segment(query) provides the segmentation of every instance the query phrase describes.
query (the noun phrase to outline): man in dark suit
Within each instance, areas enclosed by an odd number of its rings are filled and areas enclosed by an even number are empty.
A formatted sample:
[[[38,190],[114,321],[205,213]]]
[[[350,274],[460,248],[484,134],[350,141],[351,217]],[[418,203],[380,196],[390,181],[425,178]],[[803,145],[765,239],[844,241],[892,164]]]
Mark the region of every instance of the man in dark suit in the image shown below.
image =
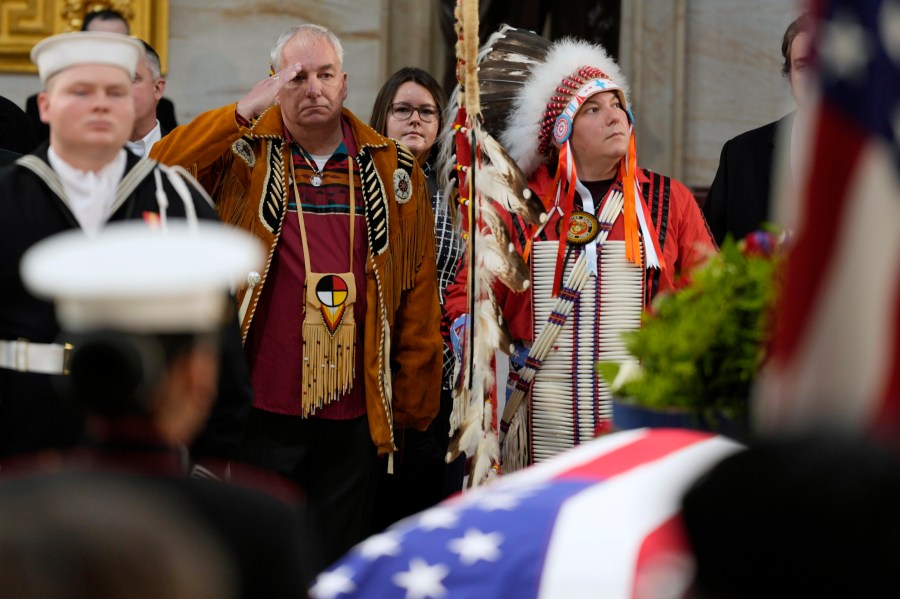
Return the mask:
[[[0,149],[17,154],[29,153],[37,144],[37,138],[30,120],[26,114],[12,101],[0,95]],[[4,156],[0,165],[7,163],[9,156]]]
[[[141,157],[147,157],[154,143],[171,130],[163,127],[157,116],[157,109],[166,85],[166,80],[162,76],[159,56],[150,44],[141,39],[145,52],[144,57],[138,64],[132,87],[135,105],[135,123],[126,146],[131,151]]]
[[[739,240],[771,219],[770,197],[776,154],[776,139],[795,134],[798,112],[793,112],[779,120],[742,134],[726,142],[722,150],[718,169],[703,208],[706,219],[717,243],[721,244],[728,233]],[[788,80],[793,97],[800,113],[806,109],[809,100],[807,76],[810,66],[812,21],[809,15],[804,14],[791,23],[784,34],[782,49],[783,62],[782,73]]]

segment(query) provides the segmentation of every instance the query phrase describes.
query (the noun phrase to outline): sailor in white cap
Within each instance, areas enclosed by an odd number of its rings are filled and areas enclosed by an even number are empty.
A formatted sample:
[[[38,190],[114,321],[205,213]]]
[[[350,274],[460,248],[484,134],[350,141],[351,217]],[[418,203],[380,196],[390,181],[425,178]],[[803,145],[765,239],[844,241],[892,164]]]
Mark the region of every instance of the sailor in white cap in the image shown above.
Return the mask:
[[[69,364],[71,375],[61,380],[88,416],[89,442],[62,454],[62,469],[73,477],[87,471],[97,480],[132,481],[141,493],[164,493],[159,501],[188,508],[193,521],[210,530],[231,559],[236,575],[233,597],[304,597],[317,551],[308,530],[303,499],[294,489],[265,487],[266,493],[256,490],[241,468],[234,484],[186,478],[190,467],[184,450],[205,423],[216,392],[219,335],[223,323],[232,320],[236,308],[228,291],[265,263],[263,245],[247,232],[206,222],[194,227],[172,221],[165,232],[136,221],[110,224],[94,239],[72,230],[37,243],[24,254],[20,268],[25,287],[36,296],[52,300],[62,329],[75,341]]]
[[[82,424],[79,413],[61,401],[51,384],[51,376],[64,374],[67,348],[51,305],[32,296],[23,286],[19,276],[19,262],[26,249],[52,234],[74,229],[87,236],[97,236],[109,222],[138,219],[148,227],[166,228],[176,220],[186,219],[195,227],[199,219],[217,220],[216,213],[198,183],[182,169],[174,169],[135,156],[124,149],[136,118],[131,83],[144,51],[140,41],[116,33],[80,32],[55,35],[36,44],[31,53],[46,89],[38,96],[42,119],[50,125],[50,142],[0,171],[0,363],[0,457],[73,444],[79,437]],[[249,381],[236,330],[223,358],[229,361],[223,372],[213,425],[200,439],[200,453],[227,454],[238,440],[251,399]]]

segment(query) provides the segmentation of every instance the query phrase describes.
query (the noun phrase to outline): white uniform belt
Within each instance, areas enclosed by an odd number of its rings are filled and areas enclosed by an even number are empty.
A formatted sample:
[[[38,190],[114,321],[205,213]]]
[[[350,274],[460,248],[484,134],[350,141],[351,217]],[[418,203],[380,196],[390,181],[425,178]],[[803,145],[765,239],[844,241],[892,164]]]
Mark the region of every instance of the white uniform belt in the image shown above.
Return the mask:
[[[68,361],[72,348],[71,344],[53,344],[33,343],[25,339],[19,339],[14,341],[0,340],[0,367],[23,372],[51,374],[68,374]]]

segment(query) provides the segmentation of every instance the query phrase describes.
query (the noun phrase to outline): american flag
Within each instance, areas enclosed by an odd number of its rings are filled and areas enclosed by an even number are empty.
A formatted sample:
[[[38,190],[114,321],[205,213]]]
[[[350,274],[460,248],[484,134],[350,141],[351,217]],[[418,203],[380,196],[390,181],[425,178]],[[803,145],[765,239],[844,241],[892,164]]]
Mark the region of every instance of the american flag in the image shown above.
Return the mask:
[[[788,260],[785,291],[781,300],[769,367],[755,398],[759,425],[765,430],[793,430],[822,425],[865,432],[885,426],[895,434],[900,430],[900,147],[900,0],[836,0],[816,2],[814,14],[819,17],[815,37],[820,89],[808,167],[795,195],[783,194],[777,201],[793,204],[798,220],[795,243]]]
[[[309,594],[315,599],[335,599],[393,597],[407,599],[475,598],[568,599],[603,597],[609,599],[650,598],[654,588],[686,587],[691,573],[678,518],[680,497],[689,484],[719,460],[741,448],[736,442],[706,433],[671,429],[643,429],[604,436],[538,465],[501,478],[491,484],[456,497],[393,526],[385,532],[367,539],[318,577]]]

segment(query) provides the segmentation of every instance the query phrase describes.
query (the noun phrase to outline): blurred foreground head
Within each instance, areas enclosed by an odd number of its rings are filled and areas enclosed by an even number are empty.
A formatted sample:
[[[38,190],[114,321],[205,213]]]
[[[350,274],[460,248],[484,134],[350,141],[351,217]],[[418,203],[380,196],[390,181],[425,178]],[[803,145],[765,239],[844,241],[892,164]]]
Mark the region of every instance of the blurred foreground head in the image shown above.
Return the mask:
[[[22,259],[22,277],[32,294],[53,300],[64,337],[74,345],[65,384],[89,414],[110,418],[131,417],[151,419],[163,438],[173,444],[189,442],[203,423],[216,391],[219,329],[233,313],[229,289],[262,264],[263,252],[258,242],[247,234],[212,223],[186,224],[172,221],[162,229],[153,229],[141,221],[108,225],[100,236],[91,239],[79,231],[64,233],[37,244]]]
[[[895,452],[858,441],[831,436],[796,440],[769,441],[725,459],[694,485],[684,497],[683,512],[684,522],[697,563],[694,598],[703,599],[897,596],[900,592],[900,462]]]
[[[0,574],[0,595],[20,599],[227,599],[233,597],[236,586],[231,578],[230,564],[222,551],[206,531],[173,504],[171,497],[153,494],[155,490],[107,478],[61,474],[48,477],[32,477],[4,483],[0,488]]]

